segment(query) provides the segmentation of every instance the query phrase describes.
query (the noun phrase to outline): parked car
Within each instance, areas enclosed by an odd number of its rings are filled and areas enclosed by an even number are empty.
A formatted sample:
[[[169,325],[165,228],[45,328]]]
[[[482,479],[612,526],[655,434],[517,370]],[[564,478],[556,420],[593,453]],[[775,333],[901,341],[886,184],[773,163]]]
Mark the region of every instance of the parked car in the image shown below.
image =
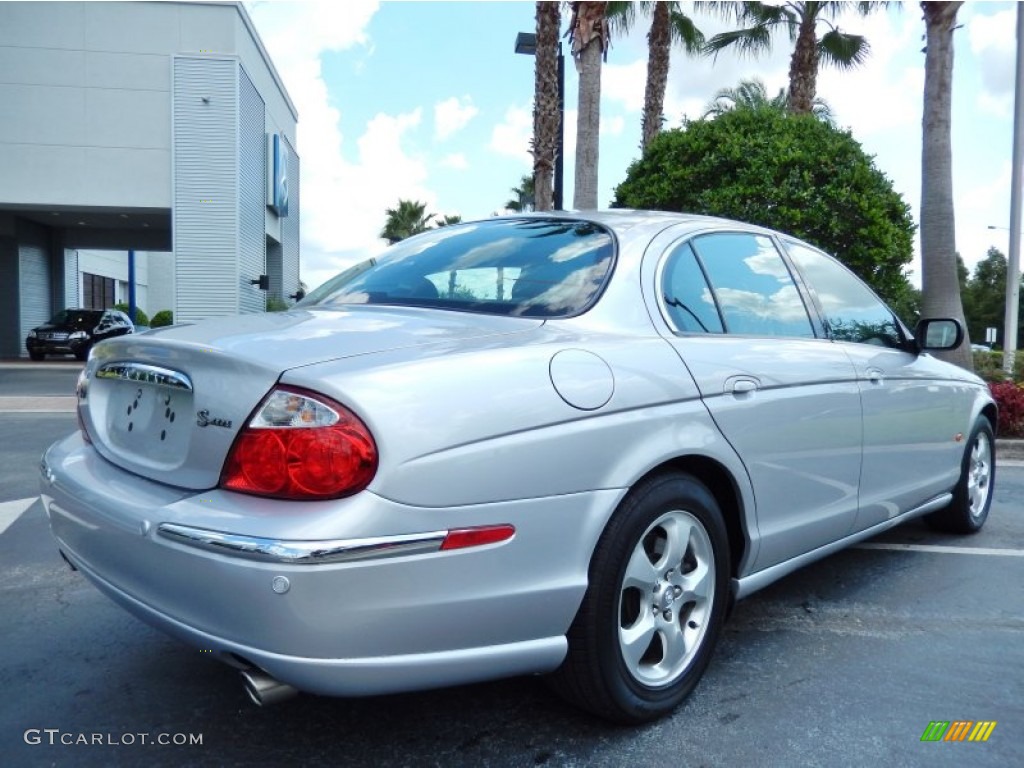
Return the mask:
[[[25,342],[29,357],[33,360],[43,360],[48,354],[73,355],[80,360],[85,360],[93,344],[106,339],[133,333],[134,326],[126,314],[116,310],[67,309],[59,312],[48,322],[29,331]]]
[[[314,290],[292,310],[181,325],[96,345],[77,387],[81,431],[51,446],[42,461],[42,498],[59,548],[70,563],[129,611],[242,670],[250,696],[263,704],[299,690],[345,696],[406,691],[529,673],[548,673],[554,687],[580,706],[617,722],[636,723],[667,714],[694,688],[707,665],[731,604],[816,559],[920,515],[942,530],[973,533],[985,523],[993,493],[995,404],[981,379],[928,353],[960,345],[964,331],[955,319],[924,319],[913,333],[839,261],[790,236],[733,221],[677,214],[612,211],[515,216],[446,227],[405,240]]]

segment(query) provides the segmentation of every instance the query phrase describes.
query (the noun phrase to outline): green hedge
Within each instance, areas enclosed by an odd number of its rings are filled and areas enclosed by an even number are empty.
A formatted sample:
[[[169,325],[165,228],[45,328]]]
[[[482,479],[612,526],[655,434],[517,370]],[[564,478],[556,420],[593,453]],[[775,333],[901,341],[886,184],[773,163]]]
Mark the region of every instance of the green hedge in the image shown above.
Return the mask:
[[[129,316],[136,325],[149,326],[150,324],[149,319],[145,312],[137,306],[135,312],[135,317]],[[129,309],[128,304],[122,302],[114,305],[113,309],[129,314]]]
[[[173,312],[170,310],[160,310],[151,318],[150,327],[154,328],[168,326],[173,324]]]

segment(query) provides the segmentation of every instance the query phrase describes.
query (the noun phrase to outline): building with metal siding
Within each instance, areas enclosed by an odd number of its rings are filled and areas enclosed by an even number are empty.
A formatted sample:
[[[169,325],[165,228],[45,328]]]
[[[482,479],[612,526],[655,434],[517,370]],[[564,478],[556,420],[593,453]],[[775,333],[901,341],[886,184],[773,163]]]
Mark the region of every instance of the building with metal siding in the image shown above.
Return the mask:
[[[172,307],[177,321],[263,310],[268,295],[287,301],[299,288],[299,158],[294,150],[297,113],[242,4],[223,2],[0,2],[0,179],[0,358],[24,355],[24,332],[59,310],[83,302],[78,251],[95,250],[153,252],[151,258],[149,311]],[[287,205],[268,197],[273,169],[267,148],[275,134],[282,148]],[[173,285],[154,286],[155,275],[173,274]],[[269,277],[269,293],[259,289],[260,275]]]

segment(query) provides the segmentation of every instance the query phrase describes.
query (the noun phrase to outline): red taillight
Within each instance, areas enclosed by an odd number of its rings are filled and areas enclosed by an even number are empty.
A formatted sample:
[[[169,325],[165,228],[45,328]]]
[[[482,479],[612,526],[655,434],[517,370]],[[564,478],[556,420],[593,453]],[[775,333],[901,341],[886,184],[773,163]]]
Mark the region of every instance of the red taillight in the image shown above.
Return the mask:
[[[378,458],[375,442],[367,427],[349,410],[325,396],[297,389],[280,387],[271,392],[238,436],[227,459],[221,479],[221,487],[240,492],[285,499],[328,499],[344,497],[361,491],[370,483],[376,471]]]

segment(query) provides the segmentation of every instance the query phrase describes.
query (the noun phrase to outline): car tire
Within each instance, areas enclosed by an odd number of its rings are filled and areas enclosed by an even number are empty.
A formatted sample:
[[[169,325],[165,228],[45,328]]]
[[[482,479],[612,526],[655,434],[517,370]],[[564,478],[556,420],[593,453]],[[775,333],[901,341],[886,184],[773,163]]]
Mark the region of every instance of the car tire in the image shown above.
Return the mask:
[[[668,714],[692,691],[706,669],[726,614],[728,599],[729,557],[728,537],[719,507],[712,493],[693,476],[672,473],[654,476],[635,487],[620,504],[598,542],[589,569],[589,586],[568,634],[568,656],[559,669],[549,677],[554,690],[573,703],[617,724],[639,724]]]
[[[90,348],[89,346],[85,346],[74,352],[75,358],[80,361],[84,361],[88,359]]]
[[[30,360],[35,361],[41,361],[45,359],[45,353],[33,350],[29,350],[28,353]]]
[[[992,501],[996,466],[994,433],[991,424],[987,418],[983,416],[976,422],[966,447],[962,462],[961,476],[953,492],[953,499],[947,507],[925,517],[927,524],[935,530],[952,533],[969,534],[978,532],[986,521]]]

